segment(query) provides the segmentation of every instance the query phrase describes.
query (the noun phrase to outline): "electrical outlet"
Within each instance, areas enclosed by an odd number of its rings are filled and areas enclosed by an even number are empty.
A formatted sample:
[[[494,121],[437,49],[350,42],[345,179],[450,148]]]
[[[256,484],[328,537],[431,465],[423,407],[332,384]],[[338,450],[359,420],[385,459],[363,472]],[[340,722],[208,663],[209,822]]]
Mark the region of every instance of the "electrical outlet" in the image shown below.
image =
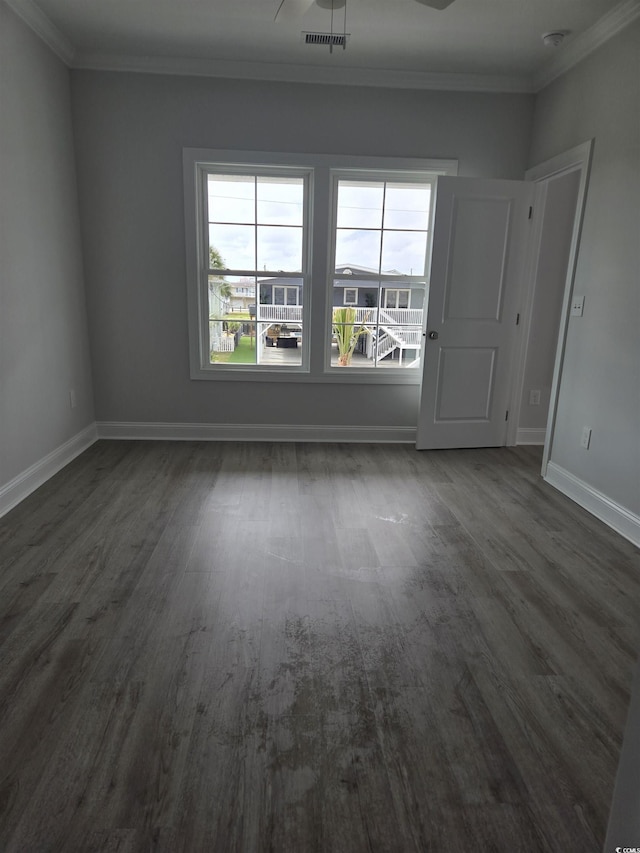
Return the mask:
[[[70,409],[75,409],[77,404],[76,400],[76,396],[75,389],[70,389],[69,394]]]
[[[571,308],[570,312],[571,316],[576,316],[580,317],[583,316],[584,304],[584,295],[574,295],[571,302]]]
[[[590,445],[591,436],[592,430],[588,427],[584,427],[582,432],[581,441],[581,446],[586,449],[588,449]]]
[[[529,398],[529,404],[533,406],[540,405],[541,394],[541,390],[531,390]]]

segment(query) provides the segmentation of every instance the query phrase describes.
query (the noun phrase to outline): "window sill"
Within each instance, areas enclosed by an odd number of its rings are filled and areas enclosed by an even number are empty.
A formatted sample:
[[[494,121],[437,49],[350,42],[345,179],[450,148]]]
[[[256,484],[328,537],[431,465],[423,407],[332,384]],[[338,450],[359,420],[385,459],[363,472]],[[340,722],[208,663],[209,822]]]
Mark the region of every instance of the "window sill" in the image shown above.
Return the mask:
[[[376,369],[335,369],[330,372],[314,373],[303,370],[286,370],[281,371],[271,370],[231,369],[218,368],[214,369],[199,368],[191,372],[191,380],[273,383],[327,384],[389,385],[420,385],[422,372],[420,368],[412,369],[396,369],[392,368]]]

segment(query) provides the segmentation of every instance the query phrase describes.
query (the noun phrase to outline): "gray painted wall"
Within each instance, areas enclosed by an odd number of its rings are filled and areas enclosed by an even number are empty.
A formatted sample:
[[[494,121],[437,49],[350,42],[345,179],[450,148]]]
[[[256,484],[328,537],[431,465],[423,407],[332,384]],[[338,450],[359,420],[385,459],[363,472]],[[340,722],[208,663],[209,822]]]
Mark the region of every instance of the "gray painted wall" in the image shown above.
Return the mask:
[[[94,418],[76,188],[68,70],[24,24],[0,1],[0,114],[0,408],[0,488],[93,422]],[[70,409],[69,390],[76,391],[77,409]]]
[[[570,319],[555,433],[550,460],[635,514],[640,512],[640,41],[640,22],[636,22],[538,95],[530,161],[533,165],[592,137],[596,140],[574,291],[585,296],[584,317]],[[620,762],[605,851],[639,844],[640,782],[638,746],[640,742],[640,680],[637,676]],[[578,445],[583,425],[593,428],[591,447],[587,452]]]
[[[594,155],[573,293],[585,295],[584,317],[570,319],[557,416],[557,424],[550,460],[635,514],[640,515],[640,138],[640,22],[634,23],[537,96],[530,160],[531,166],[594,137]],[[593,428],[590,450],[584,450],[579,444],[583,425]]]
[[[77,71],[72,73],[72,91],[85,256],[89,317],[97,417],[101,421],[391,426],[415,427],[419,387],[195,381],[189,380],[183,218],[182,147],[190,147],[459,159],[460,174],[510,178],[523,178],[530,138],[533,101],[531,96],[425,92]]]

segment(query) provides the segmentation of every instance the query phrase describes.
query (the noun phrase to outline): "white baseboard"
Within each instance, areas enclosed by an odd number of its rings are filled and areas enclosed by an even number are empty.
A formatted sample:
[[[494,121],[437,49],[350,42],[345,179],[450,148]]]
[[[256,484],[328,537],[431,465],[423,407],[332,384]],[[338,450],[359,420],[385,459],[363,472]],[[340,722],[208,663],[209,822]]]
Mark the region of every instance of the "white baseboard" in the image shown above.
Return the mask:
[[[549,462],[544,479],[549,483],[638,547],[640,547],[640,517],[636,515],[553,462]]]
[[[80,432],[22,472],[0,488],[0,517],[3,516],[94,443],[98,437],[95,423],[92,424]]]
[[[246,424],[153,423],[132,422],[97,422],[98,438],[109,439],[182,440],[215,441],[338,442],[351,443],[415,443],[416,433],[415,427],[298,425]]]
[[[518,428],[516,435],[516,445],[544,445],[546,436],[546,428]]]

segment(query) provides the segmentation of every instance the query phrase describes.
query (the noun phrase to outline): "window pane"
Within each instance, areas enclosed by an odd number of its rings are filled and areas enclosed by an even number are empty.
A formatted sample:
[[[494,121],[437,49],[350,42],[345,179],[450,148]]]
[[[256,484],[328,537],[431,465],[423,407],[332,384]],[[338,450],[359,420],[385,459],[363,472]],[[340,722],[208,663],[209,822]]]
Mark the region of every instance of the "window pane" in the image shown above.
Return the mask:
[[[228,363],[233,364],[256,364],[256,326],[255,322],[236,322],[228,323],[237,342],[234,352]]]
[[[208,311],[209,319],[222,320],[230,310],[230,298],[229,286],[225,279],[219,276],[210,275],[208,278]]]
[[[212,248],[218,252],[227,269],[246,270],[255,270],[255,226],[220,224],[209,224],[209,233],[210,255]]]
[[[255,181],[253,176],[213,175],[209,175],[207,184],[208,198],[208,222],[243,223],[255,223]]]
[[[224,319],[247,320],[255,318],[256,292],[255,277],[227,276],[223,277],[211,275],[209,279],[209,294],[210,316]]]
[[[302,362],[302,325],[297,323],[276,322],[269,324],[259,324],[259,363],[275,366],[300,366]]]
[[[357,321],[362,322],[368,321],[375,314],[371,313],[378,303],[378,288],[377,283],[358,278],[357,287],[345,287],[345,279],[333,279],[333,294],[332,303],[334,307],[340,307],[351,305],[357,308]]]
[[[367,268],[378,273],[380,261],[380,244],[381,232],[377,231],[338,229],[336,236],[336,268],[349,264]]]
[[[256,364],[256,356],[255,323],[243,321],[209,321],[210,363],[219,364]]]
[[[424,276],[425,272],[427,241],[427,232],[383,231],[382,271],[391,271],[406,275]]]
[[[258,269],[293,272],[302,271],[302,245],[303,229],[298,227],[274,226],[258,226],[257,232],[258,248]]]
[[[384,192],[384,183],[353,182],[340,180],[338,190],[337,227],[351,228],[382,228],[382,211]]]
[[[302,324],[302,303],[303,299],[302,284],[302,279],[287,279],[284,284],[282,278],[262,278],[258,280],[260,299],[258,307],[258,320],[265,320],[276,323]]]
[[[431,189],[429,185],[387,184],[385,200],[384,221],[384,228],[428,230],[428,223]]]
[[[373,368],[415,368],[419,366],[419,357],[422,344],[422,324],[426,287],[424,282],[409,284],[403,280],[385,282],[379,291],[364,280],[359,280],[359,306],[349,306],[344,299],[356,288],[344,288],[344,280],[334,280],[331,363],[332,367]],[[339,360],[341,353],[348,349],[348,342],[355,333],[359,336],[350,358]],[[378,308],[378,298],[382,307]]]
[[[302,178],[259,177],[257,183],[257,218],[259,223],[264,224],[293,225],[302,226],[303,220],[304,183]]]
[[[372,356],[372,346],[375,339],[375,326],[368,325],[355,321],[354,315],[355,309],[339,309],[334,311],[334,321],[332,326],[331,365],[335,367],[374,367]],[[349,323],[341,321],[349,318]]]

